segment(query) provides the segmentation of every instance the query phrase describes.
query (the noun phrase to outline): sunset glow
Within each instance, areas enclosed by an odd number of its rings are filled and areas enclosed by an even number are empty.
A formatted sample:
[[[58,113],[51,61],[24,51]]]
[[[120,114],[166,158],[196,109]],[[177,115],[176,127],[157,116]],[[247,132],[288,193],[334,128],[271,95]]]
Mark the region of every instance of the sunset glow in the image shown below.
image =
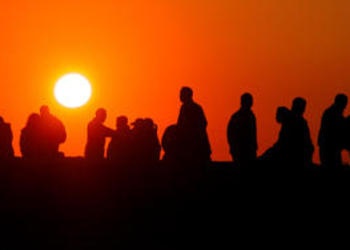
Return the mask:
[[[126,114],[131,122],[140,117],[151,117],[158,126],[158,134],[160,138],[166,127],[176,122],[181,104],[178,97],[181,86],[190,86],[194,92],[194,98],[203,108],[208,121],[208,130],[213,160],[231,160],[226,137],[226,128],[230,117],[239,107],[239,99],[242,93],[249,92],[254,96],[253,110],[257,119],[258,154],[261,154],[277,141],[280,125],[274,120],[277,106],[290,106],[294,97],[301,96],[307,100],[305,117],[309,124],[315,149],[314,158],[318,160],[317,136],[323,111],[330,106],[337,92],[350,95],[350,18],[350,0],[312,0],[306,1],[256,0],[184,1],[143,1],[139,0],[123,1],[106,0],[101,2],[89,1],[46,0],[18,1],[3,1],[0,17],[1,39],[0,73],[2,78],[0,85],[0,114],[12,125],[15,153],[20,156],[18,144],[20,133],[29,114],[37,111],[42,104],[49,104],[51,112],[64,121],[69,138],[60,148],[68,155],[79,156],[83,154],[86,140],[86,127],[98,106],[107,109],[106,126],[115,128],[115,117]],[[54,83],[68,72],[79,72],[91,81],[94,93],[88,103],[78,109],[66,109],[53,96]],[[349,107],[343,115],[349,115]]]
[[[61,104],[66,107],[70,108],[74,108],[79,107],[83,105],[90,99],[91,93],[91,86],[89,82],[86,78],[79,74],[75,73],[70,73],[72,74],[67,74],[58,80],[55,86],[54,93],[56,100]]]

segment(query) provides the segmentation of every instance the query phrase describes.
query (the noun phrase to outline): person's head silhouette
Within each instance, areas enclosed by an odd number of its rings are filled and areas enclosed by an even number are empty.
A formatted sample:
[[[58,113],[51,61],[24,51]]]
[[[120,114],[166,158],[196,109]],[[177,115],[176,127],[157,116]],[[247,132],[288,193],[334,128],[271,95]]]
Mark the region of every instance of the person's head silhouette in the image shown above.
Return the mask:
[[[293,113],[299,116],[302,116],[304,114],[306,107],[306,100],[304,98],[300,97],[296,97],[293,101],[292,103],[292,107],[291,109]]]
[[[334,100],[334,105],[339,111],[343,112],[345,109],[347,105],[348,101],[348,99],[346,95],[344,94],[337,94]]]
[[[95,118],[98,122],[102,123],[106,120],[107,116],[107,113],[105,109],[101,108],[100,108],[96,110],[95,114]]]
[[[241,97],[241,108],[247,110],[251,109],[251,108],[253,104],[253,96],[249,93],[244,93]]]
[[[290,110],[287,108],[283,106],[277,108],[276,116],[276,120],[277,122],[282,124],[286,122],[287,120],[288,122],[289,113],[290,115]]]
[[[180,91],[180,98],[181,102],[186,103],[188,103],[192,101],[193,96],[193,92],[191,88],[189,87],[182,87]]]
[[[116,120],[116,127],[119,128],[124,128],[128,127],[128,118],[125,116],[118,116]]]

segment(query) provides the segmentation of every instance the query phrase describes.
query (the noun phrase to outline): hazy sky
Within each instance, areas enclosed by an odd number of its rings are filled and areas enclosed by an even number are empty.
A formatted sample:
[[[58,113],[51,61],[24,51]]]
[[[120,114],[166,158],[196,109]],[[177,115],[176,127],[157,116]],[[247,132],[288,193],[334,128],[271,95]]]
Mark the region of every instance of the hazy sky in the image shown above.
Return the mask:
[[[213,151],[213,160],[230,160],[226,138],[226,128],[229,117],[239,106],[239,96],[248,90],[255,96],[254,111],[257,117],[259,150],[260,154],[276,141],[279,128],[274,119],[277,106],[284,105],[290,106],[292,99],[296,96],[302,96],[308,99],[307,115],[315,144],[322,111],[330,105],[337,92],[350,93],[350,0],[241,0],[216,1],[196,0],[132,1],[34,0],[26,1],[6,0],[1,2],[0,23],[1,37],[0,72],[2,77],[0,83],[0,114],[11,124],[15,135],[14,142],[16,154],[20,155],[18,146],[19,134],[31,112],[37,112],[41,104],[48,104],[54,114],[65,123],[68,135],[67,142],[60,148],[68,155],[82,155],[86,139],[86,125],[98,107],[105,107],[108,112],[107,125],[114,127],[116,115],[126,114],[132,121],[137,117],[152,117],[159,126],[160,137],[166,126],[176,121],[180,105],[178,93],[181,86],[186,85],[193,87],[195,100],[201,104],[207,115],[209,136]],[[93,86],[93,96],[89,104],[79,109],[71,110],[61,107],[53,97],[53,86],[60,76],[71,71],[80,72],[90,79]]]

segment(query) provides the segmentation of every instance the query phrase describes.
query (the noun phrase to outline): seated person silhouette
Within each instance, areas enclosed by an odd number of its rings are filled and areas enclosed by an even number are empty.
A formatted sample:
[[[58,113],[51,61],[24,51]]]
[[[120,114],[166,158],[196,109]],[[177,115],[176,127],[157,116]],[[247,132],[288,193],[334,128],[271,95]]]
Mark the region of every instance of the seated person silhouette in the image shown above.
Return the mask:
[[[39,159],[43,156],[42,155],[43,146],[41,145],[42,139],[40,138],[41,134],[41,119],[40,115],[36,113],[32,113],[28,118],[27,122],[25,126],[21,131],[20,138],[20,150],[23,158],[34,159]]]
[[[14,157],[14,151],[12,145],[13,136],[10,124],[5,122],[3,118],[3,117],[0,116],[0,160],[4,160],[9,159]]]
[[[253,102],[253,98],[251,94],[246,93],[241,96],[241,106],[239,110],[232,115],[229,121],[227,129],[227,138],[230,148],[230,153],[235,163],[240,166],[244,165],[248,165],[256,160],[257,154],[257,138],[256,119],[254,114],[251,109]]]
[[[40,138],[41,142],[38,143],[42,145],[42,157],[47,158],[53,158],[62,157],[63,153],[59,151],[59,145],[65,142],[66,138],[66,131],[64,126],[62,122],[58,118],[51,114],[48,106],[44,105],[40,107],[41,132]]]
[[[342,163],[341,152],[344,147],[343,143],[346,124],[346,120],[343,114],[345,109],[347,105],[348,99],[345,94],[337,94],[332,105],[324,111],[321,121],[321,126],[318,137],[318,142],[321,165],[326,168],[331,169],[337,169],[341,167]]]
[[[314,147],[311,139],[309,127],[307,122],[303,116],[306,108],[306,100],[300,97],[296,97],[293,101],[291,110],[293,115],[293,133],[292,137],[293,139],[292,144],[293,152],[292,152],[295,163],[300,166],[310,166],[312,163],[312,156],[314,151]]]
[[[287,108],[283,106],[284,107],[278,107],[276,113],[276,121],[281,124],[281,128],[279,134],[278,140],[273,146],[263,153],[260,159],[269,161],[276,164],[283,164],[285,163],[290,164],[293,157],[291,150],[291,143],[293,134],[292,131],[292,115],[291,111]]]
[[[107,117],[107,113],[105,109],[99,107],[95,113],[95,117],[88,123],[87,132],[87,143],[85,149],[85,158],[92,160],[104,160],[104,153],[105,141],[106,137],[112,137],[116,131],[107,127],[103,124]]]
[[[128,118],[125,116],[119,116],[116,120],[116,131],[115,131],[109,144],[107,150],[107,159],[118,163],[129,163],[131,160],[131,151],[133,150],[131,146],[132,146],[131,141],[131,132],[130,128],[128,124]]]
[[[179,143],[181,150],[181,157],[184,163],[195,164],[200,164],[212,161],[211,160],[211,150],[209,141],[206,129],[207,125],[207,121],[202,107],[193,100],[193,92],[191,88],[187,87],[182,87],[180,91],[180,100],[182,104],[177,122],[179,139]]]

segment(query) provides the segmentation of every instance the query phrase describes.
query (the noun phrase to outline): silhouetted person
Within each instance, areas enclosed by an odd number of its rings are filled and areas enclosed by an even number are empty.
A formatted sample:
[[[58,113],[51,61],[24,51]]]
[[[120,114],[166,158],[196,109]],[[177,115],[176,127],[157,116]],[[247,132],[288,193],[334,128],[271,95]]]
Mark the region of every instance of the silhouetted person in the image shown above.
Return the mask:
[[[10,124],[5,122],[3,118],[4,117],[0,117],[0,160],[13,158],[14,156],[14,151],[12,145],[13,136]]]
[[[126,163],[130,162],[131,158],[132,144],[131,132],[130,128],[128,124],[128,118],[125,116],[119,116],[116,120],[116,129],[108,146],[107,153],[107,159],[120,163]]]
[[[38,159],[42,157],[42,152],[43,148],[41,136],[41,130],[42,128],[41,123],[41,119],[40,115],[36,113],[32,113],[28,118],[27,122],[25,126],[21,131],[20,138],[20,147],[21,153],[23,158]]]
[[[48,106],[44,105],[40,107],[41,129],[41,134],[40,139],[42,140],[40,144],[42,145],[42,156],[45,158],[55,158],[61,156],[64,154],[59,152],[59,145],[65,142],[66,138],[66,131],[64,126],[62,122],[58,118],[51,114]]]
[[[106,109],[100,108],[96,111],[94,119],[89,122],[87,129],[87,143],[85,149],[85,158],[93,160],[100,160],[104,159],[104,153],[105,141],[106,137],[112,137],[116,131],[107,127],[103,124],[106,120],[107,114]]]
[[[172,124],[174,125],[171,125],[166,128],[162,137],[161,144],[163,148],[164,151],[163,160],[167,163],[173,164],[179,161],[179,150],[180,152],[179,143],[178,132],[178,128],[176,124]]]
[[[261,157],[262,160],[266,160],[270,161],[274,163],[281,164],[285,163],[290,164],[293,160],[292,149],[291,151],[293,137],[292,112],[287,108],[283,106],[277,108],[276,115],[276,121],[282,125],[280,130],[278,139],[276,143],[264,153]]]
[[[291,145],[293,152],[292,152],[295,163],[299,165],[308,166],[312,164],[312,156],[314,151],[314,147],[311,138],[309,127],[307,122],[303,116],[306,108],[306,99],[298,97],[293,100],[291,109],[293,116],[293,132],[292,137],[293,141],[293,145]]]
[[[343,113],[347,105],[348,99],[346,95],[342,94],[338,94],[335,98],[334,102],[329,108],[324,111],[321,122],[321,126],[318,137],[318,141],[320,157],[321,163],[324,167],[333,169],[341,167],[342,164],[341,153],[343,146],[343,137],[345,129],[345,119]]]
[[[133,148],[134,162],[142,164],[151,165],[156,163],[159,161],[160,153],[160,149],[161,149],[157,133],[157,127],[154,123],[152,119],[148,118],[144,119],[139,118],[131,125],[134,125],[132,132]]]
[[[257,154],[257,138],[256,119],[254,114],[251,109],[253,103],[253,99],[252,94],[246,93],[241,96],[241,106],[239,110],[232,115],[229,121],[227,129],[227,138],[230,148],[230,153],[235,163],[241,166],[251,163],[256,160]]]
[[[183,87],[180,92],[180,99],[182,103],[177,123],[181,150],[181,154],[184,161],[190,163],[203,163],[211,161],[211,150],[209,141],[206,129],[207,125],[207,121],[205,115],[201,106],[193,101],[193,92],[191,88],[187,87]]]

